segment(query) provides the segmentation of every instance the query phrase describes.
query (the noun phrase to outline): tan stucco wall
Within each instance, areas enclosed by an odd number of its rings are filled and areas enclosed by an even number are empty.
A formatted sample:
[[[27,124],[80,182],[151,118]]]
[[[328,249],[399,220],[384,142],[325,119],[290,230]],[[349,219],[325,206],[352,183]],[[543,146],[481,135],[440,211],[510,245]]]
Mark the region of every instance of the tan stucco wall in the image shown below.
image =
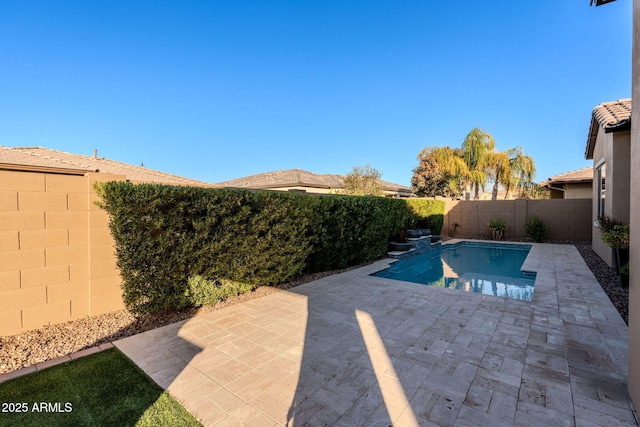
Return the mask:
[[[594,251],[607,265],[612,266],[614,265],[614,257],[615,255],[613,249],[604,243],[601,238],[602,234],[600,230],[597,226],[592,225],[593,234],[592,239],[592,248]]]
[[[593,157],[594,163],[594,183],[592,191],[593,201],[592,211],[593,219],[593,235],[592,246],[594,251],[609,265],[613,265],[612,250],[601,241],[599,231],[594,223],[597,219],[597,206],[599,199],[597,180],[595,168],[604,162],[606,167],[605,202],[605,214],[623,222],[629,222],[630,196],[630,131],[606,133],[600,130],[597,136]]]
[[[559,190],[555,189],[553,189],[549,191],[549,198],[552,199],[561,199],[565,198],[564,191]]]
[[[612,215],[622,221],[628,223],[630,218],[630,131],[613,133],[613,160],[611,163],[613,168],[613,175],[610,187],[607,187],[607,198],[609,195],[609,190],[611,190],[611,195]]]
[[[563,184],[561,189],[550,189],[549,195],[551,199],[582,199],[591,198],[593,192],[591,183],[572,183],[568,184]],[[559,187],[559,185],[555,185],[554,187]]]
[[[517,200],[495,201],[453,201],[449,200],[445,202],[445,216],[442,234],[452,236],[455,222],[460,225],[456,229],[455,237],[483,239],[490,237],[488,224],[491,219],[502,219],[507,225],[506,239],[518,239],[526,237],[524,226],[527,216],[534,214],[539,215],[547,225],[549,233],[548,240],[554,240],[591,241],[591,199],[549,199],[545,200]]]
[[[582,199],[591,198],[593,192],[591,183],[578,183],[576,184],[567,184],[565,187],[566,189],[564,193],[564,198],[569,199]]]
[[[93,186],[94,181],[124,180],[124,176],[90,173],[84,176],[12,171],[0,171],[0,335],[10,335],[35,328],[108,312],[123,308],[119,274],[115,261],[113,240],[109,231],[107,214],[95,205],[97,198]]]
[[[628,388],[634,404],[635,408],[640,408],[640,184],[640,103],[632,102],[632,128],[630,156],[630,175],[632,184],[630,191],[630,222],[631,226],[630,243],[630,277],[629,300],[629,341],[628,345],[629,351]],[[640,100],[640,0],[633,0],[633,24],[632,99]]]

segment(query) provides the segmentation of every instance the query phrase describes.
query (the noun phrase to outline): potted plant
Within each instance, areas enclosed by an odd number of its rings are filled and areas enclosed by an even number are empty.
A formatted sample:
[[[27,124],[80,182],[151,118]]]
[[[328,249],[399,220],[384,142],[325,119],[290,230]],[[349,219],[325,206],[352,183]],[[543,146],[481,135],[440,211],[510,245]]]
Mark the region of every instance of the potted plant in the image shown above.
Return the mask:
[[[600,230],[602,234],[614,229],[613,228],[617,225],[624,225],[624,223],[610,216],[606,215],[602,215],[598,217],[598,218],[595,224]]]
[[[628,262],[622,266],[619,271],[620,273],[621,281],[621,285],[625,287],[629,287],[629,264]]]
[[[622,266],[628,263],[629,257],[628,249],[629,247],[629,224],[623,225],[616,224],[610,229],[602,234],[602,241],[615,250],[615,268],[620,270]]]
[[[490,219],[488,226],[491,232],[493,240],[500,240],[504,237],[504,233],[507,227],[506,223],[502,220],[498,218],[499,219]]]

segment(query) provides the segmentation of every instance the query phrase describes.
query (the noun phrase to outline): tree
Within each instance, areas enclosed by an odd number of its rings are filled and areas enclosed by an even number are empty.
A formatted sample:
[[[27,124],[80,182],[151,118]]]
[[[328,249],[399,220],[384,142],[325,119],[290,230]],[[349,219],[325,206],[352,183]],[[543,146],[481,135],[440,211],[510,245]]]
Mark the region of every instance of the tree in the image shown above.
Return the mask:
[[[527,181],[519,183],[518,188],[518,197],[525,199],[547,199],[550,197],[548,189],[545,188],[532,181]]]
[[[522,149],[520,146],[508,149],[502,152],[494,153],[490,153],[488,162],[487,173],[489,177],[493,182],[492,196],[492,200],[496,200],[500,184],[506,189],[505,199],[507,198],[511,189],[516,189],[522,196],[522,190],[526,187],[527,191],[531,188],[531,184],[535,176],[535,164],[532,158],[524,154]]]
[[[511,148],[501,152],[495,152],[495,141],[491,135],[480,128],[473,128],[463,142],[461,149],[453,149],[449,147],[427,147],[421,151],[419,158],[419,165],[414,171],[412,185],[417,189],[429,189],[434,192],[433,187],[445,180],[447,180],[451,196],[458,195],[463,188],[467,201],[472,191],[476,200],[488,181],[493,182],[492,199],[496,200],[500,185],[506,190],[505,200],[511,190],[516,190],[521,197],[531,197],[535,192],[535,165],[532,158],[524,154],[521,147]],[[429,163],[435,161],[435,166]],[[427,174],[433,174],[430,178]]]
[[[497,153],[492,153],[488,162],[487,173],[489,177],[493,182],[492,195],[492,200],[496,200],[500,185],[511,185],[512,174],[511,169],[511,160],[507,152],[499,152]]]
[[[486,182],[487,176],[486,170],[488,166],[495,148],[495,142],[492,136],[484,131],[480,128],[474,128],[468,134],[462,144],[463,157],[469,171],[469,179],[474,191],[474,199],[479,199],[480,189],[484,190],[484,186]]]
[[[471,190],[475,182],[483,182],[485,178],[483,171],[471,170],[465,159],[465,152],[461,149],[453,149],[447,146],[445,147],[437,147],[432,149],[432,155],[438,166],[449,178],[449,187],[452,194],[457,195],[464,193],[467,201],[470,197]]]
[[[382,185],[380,181],[382,174],[376,169],[368,165],[363,166],[357,166],[353,167],[352,171],[345,176],[343,183],[344,193],[351,195],[370,195],[381,196],[384,194]]]
[[[427,147],[420,152],[418,157],[419,163],[417,167],[413,170],[413,175],[411,181],[412,188],[416,195],[423,197],[434,197],[438,196],[447,197],[459,197],[462,193],[460,186],[453,182],[453,176],[440,167],[433,152],[434,148]]]

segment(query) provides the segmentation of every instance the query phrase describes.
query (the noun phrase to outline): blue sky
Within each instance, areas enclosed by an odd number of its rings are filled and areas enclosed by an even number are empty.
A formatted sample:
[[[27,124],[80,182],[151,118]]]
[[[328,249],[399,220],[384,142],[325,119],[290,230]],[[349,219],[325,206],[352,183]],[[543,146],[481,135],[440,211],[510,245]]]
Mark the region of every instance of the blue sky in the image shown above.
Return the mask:
[[[538,171],[536,180],[590,165],[583,157],[592,108],[602,102],[631,97],[631,0],[622,0],[597,8],[589,6],[589,0],[479,1],[266,1],[112,1],[90,2],[4,0],[0,6],[0,146],[40,146],[91,156],[95,147],[101,156],[214,183],[257,173],[295,167],[319,173],[348,173],[353,166],[368,164],[383,172],[383,179],[408,186],[419,151],[426,146],[459,146],[470,129],[480,126],[493,135],[499,150],[520,145],[535,160]]]

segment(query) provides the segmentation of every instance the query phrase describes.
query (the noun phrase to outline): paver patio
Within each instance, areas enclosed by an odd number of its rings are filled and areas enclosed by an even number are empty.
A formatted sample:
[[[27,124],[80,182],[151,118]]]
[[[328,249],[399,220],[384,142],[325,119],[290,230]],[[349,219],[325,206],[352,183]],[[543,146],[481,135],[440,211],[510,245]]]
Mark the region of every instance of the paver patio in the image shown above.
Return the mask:
[[[627,327],[573,245],[535,244],[526,262],[526,269],[538,271],[533,302],[524,302],[368,276],[388,265],[389,259],[356,269],[118,341],[114,344],[206,425],[278,426],[282,425],[391,426],[637,426],[627,393]]]

